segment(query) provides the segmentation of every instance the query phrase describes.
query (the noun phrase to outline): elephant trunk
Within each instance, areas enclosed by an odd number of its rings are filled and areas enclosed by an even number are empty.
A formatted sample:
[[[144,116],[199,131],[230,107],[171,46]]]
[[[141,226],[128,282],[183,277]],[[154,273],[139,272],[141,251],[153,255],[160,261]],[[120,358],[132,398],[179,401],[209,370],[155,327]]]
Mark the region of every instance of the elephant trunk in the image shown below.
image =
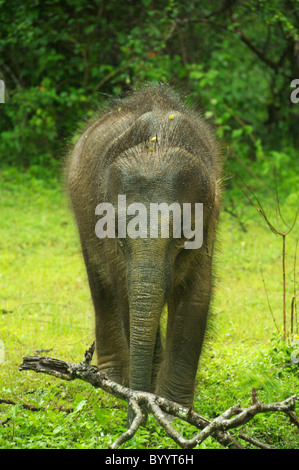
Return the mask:
[[[129,299],[130,319],[130,387],[135,390],[151,391],[152,369],[154,352],[161,313],[165,304],[169,282],[169,278],[164,257],[161,259],[153,258],[152,254],[143,252],[139,255],[134,255],[132,262],[129,265],[127,279]]]

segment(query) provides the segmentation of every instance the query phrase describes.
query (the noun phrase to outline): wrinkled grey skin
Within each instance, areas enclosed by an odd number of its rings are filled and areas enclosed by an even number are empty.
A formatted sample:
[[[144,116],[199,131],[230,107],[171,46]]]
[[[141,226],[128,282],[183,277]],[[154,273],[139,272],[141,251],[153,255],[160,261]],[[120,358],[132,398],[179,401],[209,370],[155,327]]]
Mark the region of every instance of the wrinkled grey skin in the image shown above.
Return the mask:
[[[212,286],[212,271],[213,249],[220,202],[219,184],[221,168],[218,148],[211,131],[199,116],[187,109],[167,86],[150,87],[133,93],[129,98],[110,106],[110,110],[85,130],[69,156],[67,166],[67,185],[78,228],[95,311],[98,367],[114,380],[136,390],[151,391],[186,406],[192,406],[197,368],[206,329]],[[95,225],[99,218],[94,211],[100,202],[110,202],[116,207],[119,193],[127,196],[127,205],[133,202],[142,202],[147,208],[150,202],[203,203],[204,226],[202,248],[184,250],[184,239],[164,238],[98,239],[95,233]],[[162,348],[160,329],[160,316],[165,303],[169,309],[165,343]]]

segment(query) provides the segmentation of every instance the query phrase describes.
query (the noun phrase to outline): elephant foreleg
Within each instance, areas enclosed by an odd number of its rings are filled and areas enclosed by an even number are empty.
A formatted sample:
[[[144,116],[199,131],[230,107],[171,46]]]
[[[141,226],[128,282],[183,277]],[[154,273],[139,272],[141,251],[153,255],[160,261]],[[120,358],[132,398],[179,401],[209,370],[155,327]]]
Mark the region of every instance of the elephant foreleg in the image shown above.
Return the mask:
[[[181,404],[188,407],[192,406],[194,393],[195,382],[198,364],[203,342],[206,329],[208,309],[209,309],[210,294],[202,292],[199,297],[181,298],[176,304],[173,300],[169,305],[168,321],[164,359],[163,359],[157,380],[156,393]]]

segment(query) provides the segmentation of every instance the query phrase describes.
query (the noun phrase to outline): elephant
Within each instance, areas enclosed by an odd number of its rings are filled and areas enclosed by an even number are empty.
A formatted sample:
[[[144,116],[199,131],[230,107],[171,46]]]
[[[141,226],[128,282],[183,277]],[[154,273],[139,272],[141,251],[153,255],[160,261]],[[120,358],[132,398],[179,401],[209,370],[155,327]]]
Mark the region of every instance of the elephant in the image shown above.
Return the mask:
[[[80,137],[67,156],[66,165],[66,185],[78,230],[95,313],[95,333],[98,370],[106,373],[109,378],[132,389],[154,393],[186,407],[193,407],[197,369],[208,322],[213,284],[213,257],[221,200],[221,151],[213,130],[198,111],[185,106],[183,96],[168,85],[160,84],[143,86],[123,98],[113,99],[99,114],[96,120],[86,125]],[[202,240],[198,247],[186,249],[186,243],[195,237],[196,204],[202,204]],[[161,204],[169,208],[168,213],[161,211],[155,219],[156,227],[150,227],[153,221],[140,216],[150,212],[154,203],[159,208]],[[189,208],[190,230],[181,231],[183,222],[172,208]],[[161,334],[161,311],[167,308],[167,322],[165,335]],[[162,236],[162,224],[168,225],[168,236]],[[103,221],[97,236],[95,226]],[[130,236],[123,230],[131,224]],[[114,208],[108,218],[108,208]],[[119,207],[120,195],[123,206]]]

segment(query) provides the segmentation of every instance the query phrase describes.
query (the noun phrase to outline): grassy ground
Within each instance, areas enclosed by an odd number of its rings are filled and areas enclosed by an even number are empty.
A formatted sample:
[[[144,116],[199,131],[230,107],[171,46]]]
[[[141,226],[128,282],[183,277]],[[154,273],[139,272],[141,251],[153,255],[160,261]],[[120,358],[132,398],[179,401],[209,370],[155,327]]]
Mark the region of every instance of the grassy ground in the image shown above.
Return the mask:
[[[101,391],[79,382],[66,382],[47,376],[17,371],[23,356],[42,354],[75,362],[80,361],[93,340],[93,312],[77,235],[66,197],[57,179],[43,180],[11,170],[2,173],[1,191],[0,284],[0,339],[2,346],[2,360],[0,364],[0,400],[11,400],[14,404],[0,404],[0,448],[106,448],[124,430],[126,411],[125,404]],[[194,409],[210,419],[237,402],[246,407],[251,403],[251,387],[257,388],[258,398],[266,402],[281,400],[299,391],[299,365],[291,362],[291,346],[281,341],[269,310],[261,273],[262,268],[272,309],[281,330],[282,292],[282,248],[281,238],[273,235],[253,209],[245,207],[241,215],[247,231],[243,231],[237,219],[224,212],[221,217],[217,263],[218,280],[215,292],[213,337],[208,341],[201,360]],[[284,415],[259,415],[242,430],[278,448],[299,448],[299,434]],[[147,429],[141,429],[125,448],[177,448],[150,417]],[[294,231],[287,239],[287,310],[289,326],[290,303],[293,292],[293,265],[296,235]],[[201,446],[207,448],[220,447],[211,438]],[[285,216],[291,216],[293,209],[290,204],[284,204]],[[32,404],[41,411],[25,410],[21,404]],[[192,431],[185,424],[176,423],[188,436]]]

